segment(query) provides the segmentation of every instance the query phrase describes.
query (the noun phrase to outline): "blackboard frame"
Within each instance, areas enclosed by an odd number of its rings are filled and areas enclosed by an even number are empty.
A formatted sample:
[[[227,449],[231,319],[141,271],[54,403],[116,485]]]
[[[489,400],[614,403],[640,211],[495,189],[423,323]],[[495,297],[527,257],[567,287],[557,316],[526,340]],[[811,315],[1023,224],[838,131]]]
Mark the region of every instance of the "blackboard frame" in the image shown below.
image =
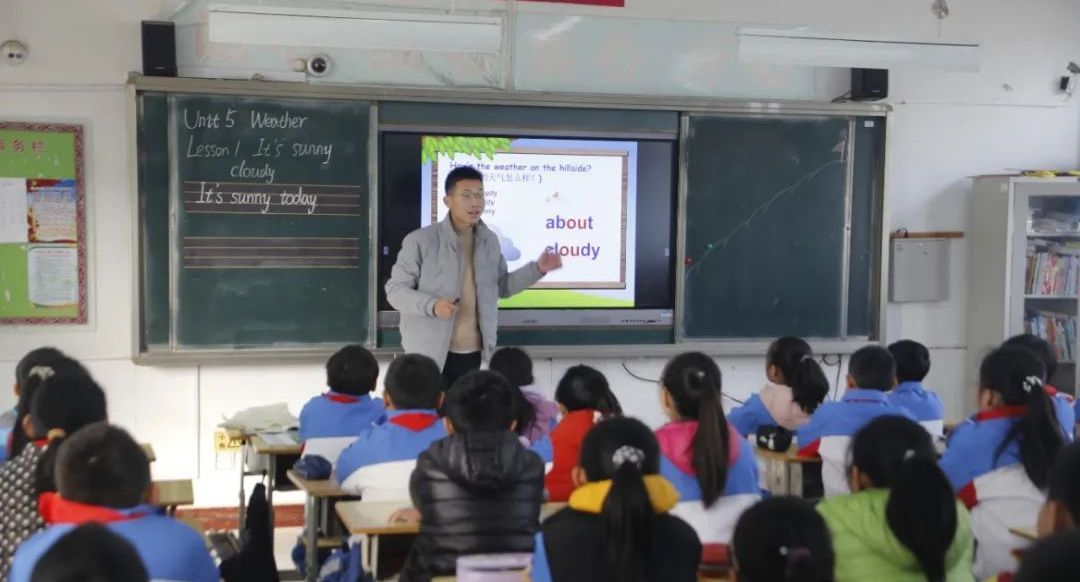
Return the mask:
[[[378,170],[377,142],[379,102],[455,103],[459,104],[655,110],[676,112],[685,117],[692,114],[773,115],[813,115],[877,117],[885,119],[888,127],[892,106],[878,103],[826,103],[766,100],[663,97],[592,94],[566,94],[460,89],[427,89],[327,85],[266,81],[219,80],[146,77],[132,72],[127,83],[130,185],[132,199],[131,232],[132,298],[132,358],[136,363],[149,365],[234,364],[257,362],[322,362],[333,350],[330,346],[314,345],[305,347],[148,351],[141,345],[143,318],[141,283],[143,259],[139,242],[141,223],[137,141],[137,103],[141,92],[190,93],[212,95],[372,101],[370,132],[369,183],[372,192],[377,192]],[[689,350],[698,350],[714,356],[760,356],[767,350],[768,340],[682,341],[677,335],[673,344],[658,344],[530,347],[530,353],[539,358],[568,357],[662,357]],[[885,336],[885,300],[882,292],[888,270],[887,239],[888,184],[882,179],[881,205],[874,217],[874,240],[881,238],[871,296],[875,306],[876,332],[869,338],[807,338],[821,354],[850,353],[867,342]],[[378,240],[378,196],[370,196],[370,236]],[[685,188],[685,136],[680,131],[679,197]],[[376,304],[372,301],[368,335],[373,345],[377,329]],[[685,258],[682,232],[677,237],[676,261],[680,272]],[[675,308],[676,334],[680,325],[682,294],[677,286]],[[879,172],[884,178],[888,169],[888,132],[886,132],[885,156]],[[376,354],[391,355],[400,350],[375,348]],[[372,272],[369,283],[374,287],[378,277]],[[373,260],[369,269],[377,269]]]
[[[687,211],[691,176],[688,170],[692,149],[692,120],[737,120],[778,119],[786,121],[820,121],[824,119],[847,122],[847,137],[842,158],[844,162],[843,227],[842,251],[839,266],[841,273],[838,283],[840,297],[837,327],[840,331],[838,338],[801,335],[814,345],[839,340],[842,344],[860,346],[884,336],[884,310],[886,305],[881,291],[887,280],[887,259],[888,229],[884,228],[886,194],[885,189],[885,159],[873,159],[877,171],[870,189],[871,223],[872,259],[869,269],[873,282],[868,290],[870,303],[879,307],[869,314],[868,333],[850,334],[849,316],[851,312],[852,264],[853,208],[855,204],[855,182],[858,171],[856,153],[858,147],[865,147],[857,141],[861,121],[873,116],[857,115],[824,115],[817,111],[789,112],[771,111],[767,113],[757,112],[701,112],[683,113],[680,122],[680,151],[677,228],[678,261],[676,265],[676,286],[675,343],[681,345],[692,343],[722,343],[729,346],[745,342],[767,344],[768,340],[757,338],[734,338],[691,335],[684,324],[686,320],[687,230]],[[888,141],[887,127],[880,129],[884,141]]]

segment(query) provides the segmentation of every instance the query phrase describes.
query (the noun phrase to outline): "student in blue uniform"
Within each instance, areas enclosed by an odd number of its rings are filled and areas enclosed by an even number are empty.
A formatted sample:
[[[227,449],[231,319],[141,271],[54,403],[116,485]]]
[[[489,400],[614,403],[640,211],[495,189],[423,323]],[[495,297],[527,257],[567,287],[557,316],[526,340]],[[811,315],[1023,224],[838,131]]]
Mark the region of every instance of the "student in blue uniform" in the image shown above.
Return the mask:
[[[447,436],[444,424],[440,421],[437,411],[442,399],[442,374],[437,365],[431,358],[418,354],[408,354],[395,358],[391,363],[386,374],[384,398],[387,408],[386,416],[373,426],[362,431],[356,441],[342,452],[339,459],[337,472],[342,489],[367,501],[390,500],[409,501],[409,480],[419,454],[428,449],[433,442]]]
[[[829,383],[813,354],[810,346],[805,340],[795,337],[785,337],[775,340],[769,347],[766,360],[766,372],[767,382],[758,394],[753,395],[745,404],[732,410],[726,417],[743,436],[753,436],[761,426],[778,426],[792,432],[808,422],[811,415],[823,401],[829,392]]]
[[[376,387],[380,367],[373,355],[361,345],[349,345],[332,355],[326,365],[327,384],[331,391],[309,400],[302,409],[299,420],[300,440],[304,443],[313,438],[354,437],[369,427],[384,414],[384,406],[382,400],[369,396]]]
[[[934,438],[944,435],[943,407],[939,397],[933,392],[926,389],[922,382],[929,373],[931,363],[928,349],[921,343],[911,340],[902,340],[891,344],[888,348],[896,363],[896,372],[897,386],[888,394],[890,403],[907,410]]]
[[[850,492],[847,476],[847,454],[851,438],[864,426],[879,416],[892,415],[911,417],[909,412],[890,403],[887,392],[895,385],[895,362],[888,350],[879,346],[866,346],[852,354],[848,368],[847,384],[848,390],[840,401],[824,403],[816,410],[809,423],[799,429],[796,433],[800,456],[819,456],[822,460],[822,478],[826,497]]]
[[[954,490],[970,510],[972,528],[977,544],[974,571],[979,579],[1015,570],[1016,564],[1010,552],[1025,545],[1022,539],[1009,533],[1009,528],[1030,526],[1035,523],[1044,499],[1051,464],[1063,444],[1063,438],[1043,383],[1046,368],[1032,351],[1016,347],[1005,347],[994,351],[985,358],[980,366],[979,413],[956,427],[950,435],[948,449],[939,462]]]
[[[1074,437],[1076,418],[1075,401],[1073,397],[1063,392],[1058,391],[1052,384],[1057,370],[1058,362],[1056,352],[1047,340],[1031,334],[1021,334],[1008,339],[1003,343],[1001,347],[1016,347],[1025,348],[1033,352],[1042,362],[1046,370],[1046,376],[1044,380],[1044,389],[1050,398],[1059,424],[1067,441],[1072,441]]]
[[[729,543],[736,522],[743,511],[760,499],[757,463],[751,446],[726,420],[722,406],[721,373],[715,362],[703,353],[691,352],[676,356],[667,365],[662,374],[661,402],[664,412],[671,421],[656,431],[662,455],[660,473],[676,487],[681,501],[671,512],[686,521],[695,529],[702,543]]]
[[[39,504],[42,516],[49,527],[25,541],[16,551],[9,582],[28,582],[40,558],[66,534],[79,525],[92,522],[100,523],[132,544],[152,578],[181,582],[218,582],[219,574],[201,536],[186,524],[161,514],[157,508],[143,504],[148,497],[151,485],[149,463],[141,447],[122,429],[101,422],[82,428],[61,445],[56,468],[58,494],[42,494]]]
[[[123,538],[97,523],[90,523],[76,527],[60,538],[41,558],[33,573],[32,582],[72,582],[76,581],[145,582],[149,580],[147,571],[134,547]]]

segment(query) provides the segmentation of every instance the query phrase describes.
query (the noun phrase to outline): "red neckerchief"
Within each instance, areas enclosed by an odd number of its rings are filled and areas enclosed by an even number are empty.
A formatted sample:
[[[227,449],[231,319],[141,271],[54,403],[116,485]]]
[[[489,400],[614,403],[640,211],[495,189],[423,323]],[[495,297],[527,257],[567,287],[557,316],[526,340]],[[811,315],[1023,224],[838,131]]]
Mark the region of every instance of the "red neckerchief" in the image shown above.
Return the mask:
[[[332,392],[323,393],[323,397],[333,402],[337,403],[350,404],[359,402],[360,398],[354,396]]]
[[[1052,398],[1060,398],[1065,400],[1066,402],[1071,403],[1075,402],[1075,397],[1069,394],[1061,392],[1051,385],[1046,385],[1045,390],[1048,395]]]
[[[42,439],[38,439],[30,441],[35,445],[38,449],[42,449],[46,447],[50,441],[47,437]]]
[[[1013,406],[1002,405],[978,413],[972,418],[976,422],[1004,418],[1013,418],[1026,416],[1028,412],[1028,407],[1023,405]]]
[[[38,508],[44,522],[49,525],[58,524],[71,524],[78,525],[91,522],[98,523],[109,523],[136,519],[147,515],[141,512],[123,513],[111,508],[80,503],[64,499],[56,492],[47,492],[40,495],[38,499]]]
[[[406,413],[397,415],[390,418],[388,422],[395,425],[403,427],[414,432],[418,432],[426,429],[435,424],[440,419],[436,414],[415,412],[417,413]]]

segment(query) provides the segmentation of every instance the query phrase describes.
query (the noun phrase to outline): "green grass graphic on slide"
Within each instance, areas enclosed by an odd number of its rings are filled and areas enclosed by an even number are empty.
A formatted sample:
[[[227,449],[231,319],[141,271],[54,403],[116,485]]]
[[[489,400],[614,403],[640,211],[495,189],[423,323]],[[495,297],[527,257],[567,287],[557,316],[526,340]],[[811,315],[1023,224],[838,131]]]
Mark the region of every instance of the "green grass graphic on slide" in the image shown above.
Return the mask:
[[[473,156],[481,159],[486,158],[492,161],[496,153],[510,151],[510,138],[464,136],[423,136],[422,141],[421,162],[425,163],[435,161],[440,154],[445,155],[451,159],[455,158],[456,154],[464,154]]]
[[[526,290],[512,297],[500,300],[499,305],[504,308],[633,308],[634,302],[630,300],[606,298],[569,290]]]

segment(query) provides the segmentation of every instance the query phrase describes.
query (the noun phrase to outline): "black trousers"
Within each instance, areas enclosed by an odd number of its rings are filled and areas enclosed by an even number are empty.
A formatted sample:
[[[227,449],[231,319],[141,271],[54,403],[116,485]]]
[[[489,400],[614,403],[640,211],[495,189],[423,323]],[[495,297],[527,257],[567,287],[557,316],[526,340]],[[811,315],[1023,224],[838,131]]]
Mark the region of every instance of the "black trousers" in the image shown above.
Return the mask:
[[[442,373],[444,386],[444,390],[449,389],[459,378],[472,371],[480,369],[482,359],[481,352],[475,352],[464,354],[450,352],[448,355]]]

